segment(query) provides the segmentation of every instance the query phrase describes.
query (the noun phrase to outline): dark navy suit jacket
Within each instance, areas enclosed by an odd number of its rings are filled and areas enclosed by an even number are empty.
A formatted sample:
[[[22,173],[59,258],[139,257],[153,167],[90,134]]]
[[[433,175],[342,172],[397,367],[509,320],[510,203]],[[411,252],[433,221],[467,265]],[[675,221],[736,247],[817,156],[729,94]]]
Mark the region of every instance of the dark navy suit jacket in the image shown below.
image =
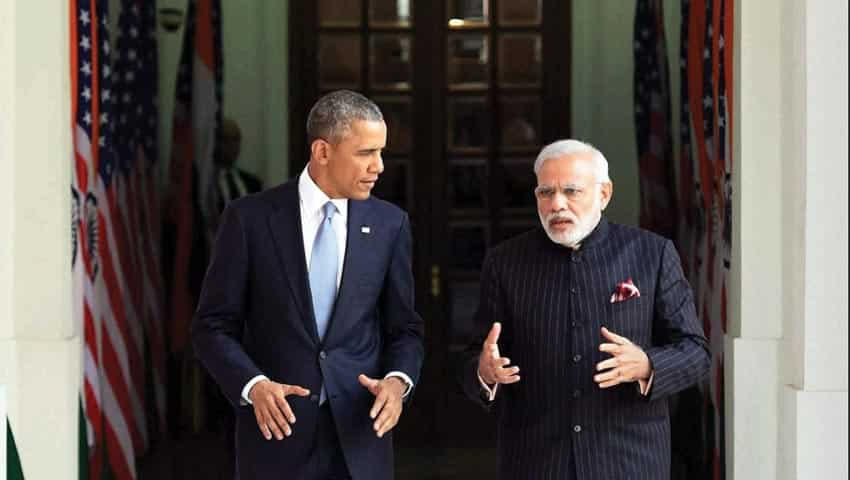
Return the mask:
[[[353,479],[392,479],[392,434],[377,439],[368,413],[375,398],[357,381],[358,373],[380,378],[390,371],[402,371],[417,383],[423,358],[423,322],[414,310],[414,288],[411,270],[411,241],[408,217],[402,210],[382,200],[349,201],[348,232],[343,272],[334,312],[324,341],[319,340],[313,311],[303,244],[297,179],[278,187],[233,201],[225,209],[191,331],[196,353],[236,410],[237,469],[241,479],[265,478],[311,479],[313,467],[308,460],[315,442],[320,386],[324,383],[348,467]],[[286,397],[297,418],[291,438],[267,441],[262,437],[251,406],[240,405],[241,391],[249,380],[262,373],[275,382],[303,386],[313,393],[309,398]]]
[[[667,397],[706,378],[710,364],[707,341],[698,322],[690,289],[671,241],[646,231],[607,222],[604,218],[576,252],[553,243],[540,227],[493,248],[486,258],[482,274],[482,290],[476,322],[482,341],[493,321],[503,322],[499,352],[520,368],[520,383],[500,386],[493,405],[483,400],[476,372],[481,343],[472,344],[461,361],[460,380],[469,397],[496,412],[500,479],[630,479],[663,480],[670,476],[670,436]],[[605,341],[600,332],[602,325],[645,349],[655,375],[648,396],[642,396],[635,382],[601,390],[593,380],[596,363],[611,357],[597,348]],[[630,280],[637,286],[641,296],[620,302],[610,303],[618,283]]]

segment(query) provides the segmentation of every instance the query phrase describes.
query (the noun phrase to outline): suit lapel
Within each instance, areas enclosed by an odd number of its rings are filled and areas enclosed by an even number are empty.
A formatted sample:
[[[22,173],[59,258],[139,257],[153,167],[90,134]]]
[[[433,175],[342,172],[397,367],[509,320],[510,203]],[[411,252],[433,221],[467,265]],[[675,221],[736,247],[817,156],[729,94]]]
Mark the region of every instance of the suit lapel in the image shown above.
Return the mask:
[[[269,224],[279,258],[280,265],[302,318],[303,333],[315,342],[319,341],[312,304],[304,249],[299,200],[297,188],[297,180],[282,186],[281,200],[275,213],[269,217]]]
[[[345,312],[351,311],[350,306],[357,301],[357,291],[358,279],[362,278],[368,271],[369,265],[368,256],[361,254],[370,248],[371,230],[363,231],[364,225],[374,230],[375,226],[370,224],[371,214],[370,201],[349,200],[349,208],[347,224],[347,233],[346,248],[341,281],[331,321],[325,339],[325,343],[333,335],[341,329],[341,319]]]

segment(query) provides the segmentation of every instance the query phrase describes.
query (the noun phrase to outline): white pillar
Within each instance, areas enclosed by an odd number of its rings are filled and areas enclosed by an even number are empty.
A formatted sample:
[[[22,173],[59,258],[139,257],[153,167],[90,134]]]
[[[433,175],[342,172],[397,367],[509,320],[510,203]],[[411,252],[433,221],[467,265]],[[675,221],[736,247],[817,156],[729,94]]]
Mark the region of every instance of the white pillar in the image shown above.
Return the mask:
[[[15,45],[15,0],[0,0],[0,52],[4,52],[0,57],[0,384],[4,392],[0,396],[0,421],[3,425],[0,437],[0,479],[6,479],[6,421],[10,408],[10,393],[6,385],[15,385],[16,370],[13,316],[13,248],[13,229],[15,217],[13,204],[15,163],[13,159],[14,141],[12,134],[13,119],[10,114],[15,105],[12,78],[15,57],[5,52],[13,52]]]
[[[780,395],[779,478],[846,478],[848,474],[847,439],[848,403],[848,331],[847,252],[848,228],[847,195],[848,127],[847,102],[848,6],[845,0],[785,0],[782,15],[782,59],[780,75],[783,79],[782,143],[784,232],[782,236],[785,253],[783,268],[784,288],[783,322],[784,338],[780,367],[783,388]]]
[[[731,330],[726,342],[727,476],[732,479],[770,479],[847,478],[847,425],[847,272],[847,2],[843,0],[738,0],[735,6],[735,195],[733,253],[733,287],[730,293]]]
[[[726,463],[727,477],[739,479],[776,479],[776,459],[779,379],[778,360],[782,334],[781,308],[782,288],[782,213],[781,171],[778,166],[781,150],[777,140],[781,138],[780,111],[781,86],[780,81],[780,6],[773,0],[738,0],[735,5],[734,73],[733,230],[733,248],[729,302],[730,328],[725,343]]]
[[[70,106],[69,11],[67,2],[56,0],[0,0],[0,111],[0,383],[6,384],[6,407],[19,451],[26,478],[73,478],[77,471],[77,414],[80,379],[80,344],[71,313],[70,246],[70,171],[72,155]]]

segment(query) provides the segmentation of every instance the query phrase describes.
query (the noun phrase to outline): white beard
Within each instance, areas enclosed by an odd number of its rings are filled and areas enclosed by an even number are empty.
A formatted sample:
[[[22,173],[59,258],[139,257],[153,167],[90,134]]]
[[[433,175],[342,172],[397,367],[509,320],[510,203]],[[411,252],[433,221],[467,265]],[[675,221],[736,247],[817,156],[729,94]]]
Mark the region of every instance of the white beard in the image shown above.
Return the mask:
[[[545,216],[541,213],[539,213],[540,220],[547,235],[551,241],[569,248],[575,248],[595,229],[601,218],[601,211],[600,207],[601,201],[597,198],[593,206],[594,214],[582,220],[578,218],[574,215],[565,211],[551,213]],[[558,232],[550,230],[550,222],[556,219],[565,219],[573,221],[573,227],[563,232]]]

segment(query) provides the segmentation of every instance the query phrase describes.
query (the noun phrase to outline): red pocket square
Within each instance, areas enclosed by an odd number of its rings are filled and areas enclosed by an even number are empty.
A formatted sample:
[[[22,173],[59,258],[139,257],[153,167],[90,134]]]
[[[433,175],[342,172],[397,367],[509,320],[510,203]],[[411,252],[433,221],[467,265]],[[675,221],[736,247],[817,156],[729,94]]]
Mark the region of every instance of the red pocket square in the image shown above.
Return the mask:
[[[634,284],[631,278],[629,278],[624,282],[619,283],[616,288],[610,299],[610,303],[615,303],[624,301],[630,298],[640,297],[640,293],[638,289]]]

